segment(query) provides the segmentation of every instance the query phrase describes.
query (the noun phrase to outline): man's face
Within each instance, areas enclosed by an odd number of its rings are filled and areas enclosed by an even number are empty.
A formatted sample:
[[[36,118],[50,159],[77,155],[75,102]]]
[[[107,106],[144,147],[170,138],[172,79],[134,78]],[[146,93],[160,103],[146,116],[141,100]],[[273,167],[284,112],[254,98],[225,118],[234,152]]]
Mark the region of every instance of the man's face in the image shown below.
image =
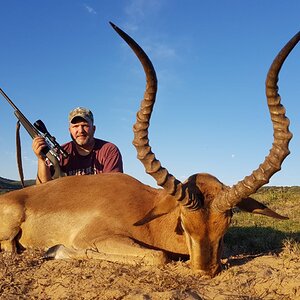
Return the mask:
[[[69,127],[69,131],[74,142],[80,146],[84,147],[92,144],[95,130],[95,126],[94,126],[89,122],[88,122],[82,118],[78,117],[77,117],[71,122]]]

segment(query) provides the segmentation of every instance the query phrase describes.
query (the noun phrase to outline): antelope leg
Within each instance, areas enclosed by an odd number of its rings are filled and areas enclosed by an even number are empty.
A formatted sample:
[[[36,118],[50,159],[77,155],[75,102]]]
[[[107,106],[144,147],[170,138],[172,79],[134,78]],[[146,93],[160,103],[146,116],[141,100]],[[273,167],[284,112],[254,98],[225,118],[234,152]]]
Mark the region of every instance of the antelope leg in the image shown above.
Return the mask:
[[[167,257],[163,251],[154,250],[143,247],[128,237],[123,237],[118,236],[114,237],[111,237],[104,240],[103,239],[94,241],[93,247],[86,249],[77,249],[65,247],[64,245],[57,245],[48,249],[44,256],[47,259],[71,259],[69,258],[78,259],[96,259],[119,263],[134,264],[144,263],[148,265],[162,265],[166,263]]]

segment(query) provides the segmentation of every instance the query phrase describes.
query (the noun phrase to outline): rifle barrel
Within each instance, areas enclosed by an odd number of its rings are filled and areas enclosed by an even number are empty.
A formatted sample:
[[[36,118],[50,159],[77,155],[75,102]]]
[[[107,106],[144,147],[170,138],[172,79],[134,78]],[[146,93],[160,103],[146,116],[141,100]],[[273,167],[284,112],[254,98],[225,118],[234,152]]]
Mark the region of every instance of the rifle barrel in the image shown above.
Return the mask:
[[[8,102],[15,110],[19,111],[19,110],[16,106],[12,101],[0,87],[0,92],[2,95]]]
[[[33,138],[38,135],[38,131],[23,114],[1,88],[0,87],[0,92],[10,105],[13,107],[15,111],[14,112],[15,115],[21,123],[25,128],[32,138]]]
[[[22,113],[13,102],[0,87],[0,92],[2,95],[7,101],[14,109],[14,113],[17,118],[24,127],[31,137],[33,138],[39,135],[39,132],[29,121]],[[53,150],[51,146],[48,145],[48,146],[43,149],[42,151],[44,154],[51,162],[54,166],[55,172],[52,178],[56,178],[61,177],[66,175],[62,172],[62,171],[59,164],[58,157],[57,153]]]

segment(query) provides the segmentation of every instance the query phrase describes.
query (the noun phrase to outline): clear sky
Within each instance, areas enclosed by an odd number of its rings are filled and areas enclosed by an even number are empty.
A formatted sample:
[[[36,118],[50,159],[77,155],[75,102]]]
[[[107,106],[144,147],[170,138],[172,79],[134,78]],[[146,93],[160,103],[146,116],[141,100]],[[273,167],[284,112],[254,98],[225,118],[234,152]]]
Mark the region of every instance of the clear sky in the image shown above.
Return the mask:
[[[136,157],[136,151],[132,144],[135,115],[143,96],[145,81],[143,69],[133,53],[109,25],[110,20],[133,37],[148,54],[156,69],[158,80],[158,92],[149,132],[150,142],[153,151],[164,166],[181,181],[193,174],[204,172],[213,174],[226,184],[231,185],[247,176],[262,163],[272,145],[273,133],[265,98],[264,83],[269,66],[280,49],[300,28],[300,0],[185,0],[100,0],[96,1],[86,0],[0,0],[0,85],[31,122],[42,119],[59,143],[63,143],[69,140],[67,115],[76,106],[85,106],[93,111],[97,128],[96,136],[114,142],[122,152],[125,172],[145,183],[155,186],[154,180],[144,172],[144,168]],[[280,171],[271,178],[270,185],[289,186],[300,184],[300,46],[298,44],[285,63],[280,74],[279,91],[291,123],[290,130],[295,134],[290,144],[291,153],[285,160]],[[15,155],[15,117],[12,109],[1,96],[0,103],[0,176],[13,179],[18,179]],[[31,149],[31,138],[22,130],[23,165],[26,179],[35,178],[37,161]]]

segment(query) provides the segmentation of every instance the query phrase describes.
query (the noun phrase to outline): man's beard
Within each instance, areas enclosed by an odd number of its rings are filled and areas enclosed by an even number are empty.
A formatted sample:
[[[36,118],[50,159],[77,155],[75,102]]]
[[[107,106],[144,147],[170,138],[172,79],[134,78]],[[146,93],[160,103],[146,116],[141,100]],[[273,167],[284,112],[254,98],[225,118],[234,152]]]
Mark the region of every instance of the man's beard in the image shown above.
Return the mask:
[[[77,145],[81,147],[88,146],[92,144],[92,139],[93,138],[89,137],[82,143],[78,143],[75,138],[74,139],[72,135],[70,135],[73,142]]]

